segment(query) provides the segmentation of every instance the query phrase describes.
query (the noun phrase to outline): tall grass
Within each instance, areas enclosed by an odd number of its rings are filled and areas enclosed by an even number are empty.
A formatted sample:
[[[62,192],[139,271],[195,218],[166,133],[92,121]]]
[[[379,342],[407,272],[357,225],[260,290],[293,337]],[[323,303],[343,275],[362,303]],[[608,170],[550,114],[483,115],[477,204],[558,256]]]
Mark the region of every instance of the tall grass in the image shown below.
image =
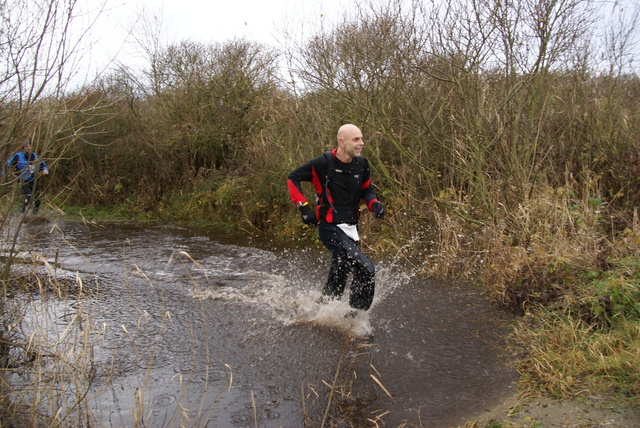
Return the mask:
[[[2,351],[1,357],[2,369],[0,395],[4,405],[0,417],[6,426],[39,426],[46,423],[53,426],[82,425],[89,423],[92,411],[87,398],[94,379],[100,370],[94,358],[95,337],[97,333],[82,303],[91,292],[85,289],[80,278],[58,278],[55,267],[37,253],[20,252],[14,263],[11,273],[3,282],[5,309],[3,314]],[[71,309],[71,301],[78,303]]]
[[[486,292],[496,301],[524,316],[515,328],[513,337],[523,357],[519,362],[522,387],[530,391],[546,391],[555,397],[575,396],[585,392],[626,397],[637,404],[640,382],[638,342],[640,330],[639,226],[637,215],[623,220],[624,229],[618,223],[622,220],[596,195],[576,191],[569,185],[558,189],[542,188],[510,215],[504,214],[505,224],[469,227],[460,217],[441,215],[437,219],[440,236],[438,254],[430,258],[428,273],[435,276],[439,272],[454,273],[456,268],[468,278],[480,278]],[[456,200],[458,208],[465,201]]]
[[[577,269],[570,274],[577,276],[569,291],[565,291],[550,308],[541,311],[537,322],[531,328],[517,331],[515,337],[530,349],[528,358],[520,364],[528,385],[542,387],[555,396],[574,395],[584,390],[595,391],[605,395],[610,394],[619,395],[639,404],[638,397],[640,393],[640,352],[637,345],[640,337],[640,278],[638,274],[639,260],[636,243],[623,254],[612,255],[606,258],[607,269]],[[637,236],[636,230],[631,236]]]

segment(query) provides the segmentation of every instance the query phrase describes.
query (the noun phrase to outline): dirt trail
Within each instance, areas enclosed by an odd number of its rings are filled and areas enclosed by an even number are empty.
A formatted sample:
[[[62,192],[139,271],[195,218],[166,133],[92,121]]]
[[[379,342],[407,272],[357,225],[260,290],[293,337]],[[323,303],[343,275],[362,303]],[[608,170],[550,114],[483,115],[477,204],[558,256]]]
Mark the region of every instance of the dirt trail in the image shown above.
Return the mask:
[[[600,397],[579,397],[574,399],[561,401],[543,397],[520,399],[513,397],[495,408],[488,411],[473,422],[466,423],[465,428],[483,428],[491,426],[499,426],[503,428],[535,427],[542,428],[640,428],[640,408],[631,408],[628,404],[618,403],[614,400]]]

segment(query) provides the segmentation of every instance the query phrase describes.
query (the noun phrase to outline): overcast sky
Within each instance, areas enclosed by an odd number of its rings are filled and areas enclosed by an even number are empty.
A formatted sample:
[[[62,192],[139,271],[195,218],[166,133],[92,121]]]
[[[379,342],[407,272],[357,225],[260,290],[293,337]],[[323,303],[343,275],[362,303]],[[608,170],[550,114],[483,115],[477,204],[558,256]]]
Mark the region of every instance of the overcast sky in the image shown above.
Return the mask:
[[[95,19],[90,33],[85,38],[92,41],[91,55],[85,58],[83,64],[91,69],[88,73],[91,77],[108,65],[111,59],[132,67],[146,66],[146,60],[139,57],[141,47],[135,44],[135,36],[140,37],[144,19],[149,22],[157,18],[163,29],[160,40],[164,45],[186,40],[208,43],[213,42],[223,43],[234,38],[241,38],[266,44],[279,45],[283,38],[283,30],[288,29],[298,38],[316,33],[321,23],[330,26],[355,7],[357,0],[80,0],[81,7],[86,11],[83,24],[86,25]],[[615,3],[620,11],[633,11],[630,5],[639,4],[640,0],[620,0]],[[135,34],[128,34],[133,27]]]
[[[139,35],[142,17],[147,20],[159,19],[164,30],[162,34],[162,43],[172,43],[185,40],[204,42],[224,42],[237,37],[266,44],[277,45],[282,38],[282,28],[292,28],[298,36],[318,25],[322,21],[327,21],[338,18],[345,11],[354,5],[356,0],[148,0],[83,0],[88,12],[85,18],[85,22],[96,19],[88,38],[93,44],[90,62],[94,71],[104,66],[113,58],[127,65],[135,65],[135,52],[140,49],[134,46],[134,36],[127,34],[130,29],[137,25]]]

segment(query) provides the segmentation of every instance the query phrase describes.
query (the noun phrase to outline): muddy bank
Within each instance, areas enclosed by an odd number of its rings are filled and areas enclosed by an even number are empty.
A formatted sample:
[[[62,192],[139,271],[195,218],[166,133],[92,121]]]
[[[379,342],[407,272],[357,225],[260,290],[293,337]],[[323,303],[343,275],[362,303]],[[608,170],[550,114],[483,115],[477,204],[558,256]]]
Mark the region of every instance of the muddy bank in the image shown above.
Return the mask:
[[[516,428],[524,427],[567,428],[635,428],[640,427],[640,409],[626,403],[622,403],[611,397],[591,396],[579,397],[563,400],[556,400],[543,396],[535,396],[520,398],[514,395],[508,398],[502,403],[479,414],[463,427],[468,428],[483,428],[493,426],[500,426]]]

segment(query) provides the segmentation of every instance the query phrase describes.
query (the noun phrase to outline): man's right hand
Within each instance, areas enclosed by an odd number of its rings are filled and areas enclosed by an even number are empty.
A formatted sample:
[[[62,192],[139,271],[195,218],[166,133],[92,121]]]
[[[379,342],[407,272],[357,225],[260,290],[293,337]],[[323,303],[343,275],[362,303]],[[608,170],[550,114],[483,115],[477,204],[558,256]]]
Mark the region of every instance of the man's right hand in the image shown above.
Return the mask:
[[[301,211],[302,220],[305,224],[315,226],[317,226],[318,222],[314,212],[311,208],[308,203],[305,203],[299,207],[300,213]]]

